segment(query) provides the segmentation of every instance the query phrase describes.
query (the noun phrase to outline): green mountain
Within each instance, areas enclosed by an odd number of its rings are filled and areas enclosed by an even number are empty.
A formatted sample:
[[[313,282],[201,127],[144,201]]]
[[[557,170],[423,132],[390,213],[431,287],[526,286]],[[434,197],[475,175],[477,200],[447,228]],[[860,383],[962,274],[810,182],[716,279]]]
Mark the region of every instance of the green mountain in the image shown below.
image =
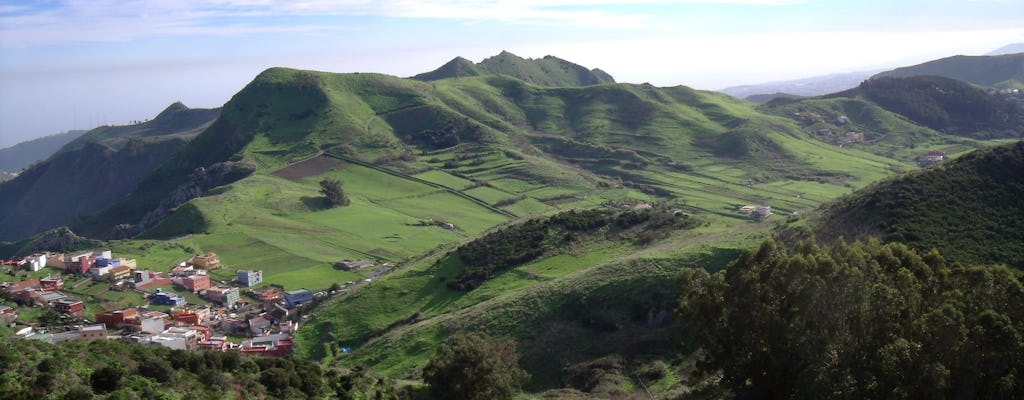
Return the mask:
[[[669,399],[691,394],[707,383],[687,377],[693,357],[672,358],[680,341],[679,322],[669,319],[679,294],[672,280],[683,267],[722,268],[743,249],[755,247],[778,219],[792,220],[846,193],[914,167],[914,154],[939,146],[978,147],[988,142],[942,133],[880,106],[862,94],[759,105],[720,94],[679,87],[660,88],[649,85],[565,83],[566,74],[504,53],[477,65],[455,59],[429,82],[370,73],[341,74],[274,68],[264,71],[223,106],[217,117],[108,207],[73,224],[74,231],[89,238],[132,238],[107,243],[114,252],[138,259],[139,266],[163,270],[194,253],[215,252],[227,267],[209,272],[215,280],[231,280],[235,269],[261,268],[266,284],[335,292],[293,315],[305,322],[297,337],[297,354],[329,366],[365,365],[390,378],[413,378],[445,338],[457,332],[483,331],[519,345],[523,367],[533,374],[529,391],[555,390],[548,397],[622,398],[645,387]],[[818,125],[878,131],[877,140],[841,147],[817,134]],[[319,181],[338,179],[350,204],[333,208],[322,198]],[[369,260],[380,266],[357,271],[334,268],[342,260]],[[58,231],[35,242],[84,243],[68,231]],[[740,210],[768,204],[776,215],[759,220]],[[138,132],[125,144],[151,139]],[[493,65],[507,65],[512,73],[495,72]],[[74,153],[95,147],[85,142]],[[27,241],[9,247],[30,248]]]
[[[760,190],[747,187],[750,179],[765,183],[789,180],[810,180],[825,183],[814,190],[824,193],[847,190],[845,185],[862,185],[888,174],[902,163],[861,153],[850,154],[797,134],[795,127],[784,120],[758,113],[750,104],[719,94],[695,91],[684,87],[658,88],[648,85],[603,85],[572,88],[544,88],[503,76],[468,77],[427,83],[375,74],[332,74],[274,68],[263,73],[225,105],[219,120],[141,182],[132,194],[104,212],[75,225],[75,231],[90,236],[110,236],[115,225],[136,225],[138,231],[149,229],[160,217],[210,188],[228,183],[218,178],[198,185],[188,177],[217,164],[239,162],[262,172],[262,180],[293,176],[287,170],[301,161],[317,166],[291,179],[293,185],[310,187],[309,178],[332,171],[331,164],[353,165],[455,193],[502,219],[538,213],[555,208],[596,204],[609,199],[641,201],[652,196],[670,199],[695,191],[707,193],[689,202],[693,207],[720,214],[732,204],[778,198],[776,206],[785,211],[810,207],[824,199],[795,198],[785,190]],[[193,220],[176,231],[160,230],[162,237],[208,230]],[[867,165],[855,173],[823,159]],[[715,165],[717,178],[706,179],[702,167]],[[309,210],[304,205],[290,211]]]
[[[979,89],[963,82],[945,78],[930,76],[906,78],[879,78],[866,81],[856,88],[826,96],[794,100],[788,99],[776,99],[761,106],[762,111],[789,118],[798,123],[807,135],[837,146],[862,150],[881,156],[912,162],[933,151],[942,151],[951,155],[989,146],[988,138],[1016,138],[1023,134],[1024,109],[1013,99],[1000,94]]]
[[[841,236],[849,240],[878,237],[885,241],[900,241],[923,252],[935,248],[952,261],[980,264],[1000,263],[1024,270],[1024,219],[1020,218],[1024,210],[1020,197],[1024,189],[1024,141],[972,152],[937,166],[880,182],[839,200],[825,212],[816,234],[827,242]]]
[[[44,160],[57,151],[63,146],[85,133],[87,131],[81,130],[73,130],[62,133],[51,135],[19,143],[8,148],[0,149],[0,172],[16,173],[36,162]]]
[[[987,87],[1024,89],[1024,53],[1016,53],[993,56],[966,56],[960,55],[941,59],[876,74],[872,78],[890,77],[939,76],[960,80],[976,85]]]
[[[166,161],[217,117],[219,110],[189,109],[177,102],[151,121],[129,126],[106,126],[93,129],[67,144],[45,161],[35,164],[12,180],[0,184],[0,240],[17,240],[53,227],[69,224],[81,216],[97,212],[131,191],[146,174]]]
[[[615,83],[614,78],[600,69],[588,69],[579,65],[550,55],[539,59],[525,59],[503,50],[500,54],[488,58],[476,64],[461,57],[457,57],[439,68],[433,71],[413,76],[412,79],[423,81],[432,81],[450,78],[487,75],[506,75],[536,85],[553,87],[582,86],[610,83]]]

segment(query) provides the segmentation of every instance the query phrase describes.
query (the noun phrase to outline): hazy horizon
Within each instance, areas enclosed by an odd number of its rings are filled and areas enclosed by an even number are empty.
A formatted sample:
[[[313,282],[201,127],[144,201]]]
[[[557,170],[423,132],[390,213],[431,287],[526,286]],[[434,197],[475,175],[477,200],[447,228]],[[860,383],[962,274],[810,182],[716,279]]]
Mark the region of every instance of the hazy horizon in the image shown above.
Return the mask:
[[[706,90],[848,72],[892,68],[959,54],[978,55],[1024,40],[1024,28],[1018,27],[1024,4],[995,0],[914,0],[895,3],[884,1],[758,0],[618,1],[614,0],[482,1],[437,0],[416,2],[226,0],[165,2],[139,0],[74,2],[17,2],[0,5],[0,149],[34,138],[74,129],[89,129],[102,124],[118,125],[151,118],[176,100],[194,108],[219,107],[261,71],[276,66],[337,72],[379,72],[403,77],[429,71],[459,55],[476,62],[505,50],[529,59],[551,55],[608,72],[620,82],[653,84],[659,86],[685,85]]]

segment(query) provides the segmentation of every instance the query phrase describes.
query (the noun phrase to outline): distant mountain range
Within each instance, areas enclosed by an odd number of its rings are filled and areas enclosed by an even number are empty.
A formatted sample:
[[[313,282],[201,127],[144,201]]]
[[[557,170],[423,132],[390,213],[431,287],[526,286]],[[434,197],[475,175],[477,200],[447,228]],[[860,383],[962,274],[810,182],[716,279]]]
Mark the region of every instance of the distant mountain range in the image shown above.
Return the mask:
[[[859,71],[856,72],[833,74],[800,79],[730,87],[718,90],[734,97],[760,102],[765,102],[779,96],[817,96],[837,92],[854,87],[879,71]],[[754,98],[750,96],[759,96]]]
[[[36,162],[44,160],[54,153],[66,144],[72,141],[86,132],[85,130],[73,130],[62,133],[51,135],[19,143],[11,147],[0,149],[0,172],[16,173]]]
[[[504,50],[500,54],[485,59],[478,64],[461,57],[457,57],[433,71],[416,75],[412,79],[423,81],[433,81],[441,79],[498,74],[509,76],[526,82],[543,86],[555,87],[566,86],[583,86],[615,82],[614,77],[599,69],[588,69],[579,65],[550,55],[539,59],[525,59]]]
[[[1017,53],[993,56],[955,56],[932,61],[912,66],[899,68],[874,75],[873,78],[886,77],[907,77],[927,75],[938,76],[960,80],[980,86],[999,88],[1024,88],[1024,53]]]
[[[810,97],[834,93],[855,87],[865,80],[874,77],[904,77],[924,75],[933,75],[956,79],[982,86],[1001,88],[1024,88],[1024,53],[1024,43],[1009,44],[984,56],[955,56],[888,71],[863,71],[826,75],[800,79],[730,87],[719,90],[732,96],[760,103],[764,103],[776,98]]]
[[[992,56],[1009,54],[1020,53],[1024,52],[1024,43],[1014,43],[1002,47],[987,54],[988,55]]]

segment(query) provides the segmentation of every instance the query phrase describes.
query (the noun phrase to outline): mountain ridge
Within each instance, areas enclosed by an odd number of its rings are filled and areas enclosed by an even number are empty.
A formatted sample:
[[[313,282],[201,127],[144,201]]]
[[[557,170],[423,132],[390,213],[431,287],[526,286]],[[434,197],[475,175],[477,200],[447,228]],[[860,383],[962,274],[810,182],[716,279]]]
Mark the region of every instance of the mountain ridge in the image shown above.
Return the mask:
[[[71,130],[66,132],[42,137],[18,143],[10,147],[0,149],[0,172],[16,173],[36,162],[44,160],[56,152],[65,145],[88,131],[84,130]]]
[[[930,61],[912,66],[903,67],[873,75],[872,78],[889,77],[909,77],[925,75],[932,75],[955,79],[981,86],[999,88],[1024,88],[1024,53],[1014,53],[991,56],[972,56],[958,55]]]
[[[549,55],[538,59],[522,58],[507,51],[503,51],[497,55],[486,58],[477,64],[462,57],[457,57],[438,68],[432,71],[415,75],[411,79],[423,81],[431,81],[450,78],[499,74],[510,76],[529,83],[545,86],[583,86],[610,83],[615,83],[614,77],[599,69],[589,69],[574,63]]]
[[[47,229],[70,224],[79,217],[99,211],[134,188],[136,183],[151,170],[164,162],[195,136],[219,114],[219,109],[189,109],[177,102],[167,108],[158,118],[138,124],[122,126],[104,126],[88,131],[65,145],[46,160],[34,165],[13,179],[0,184],[0,240],[17,240]]]

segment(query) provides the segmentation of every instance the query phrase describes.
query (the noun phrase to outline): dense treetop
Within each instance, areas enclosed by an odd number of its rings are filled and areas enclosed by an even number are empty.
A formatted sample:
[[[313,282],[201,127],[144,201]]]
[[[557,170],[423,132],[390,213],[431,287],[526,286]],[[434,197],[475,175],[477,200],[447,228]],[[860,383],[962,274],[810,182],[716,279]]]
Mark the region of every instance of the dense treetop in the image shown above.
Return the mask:
[[[740,398],[766,399],[877,398],[907,399],[964,398],[1021,398],[1024,394],[1024,294],[1021,273],[1007,268],[950,264],[936,251],[920,254],[902,244],[856,243],[821,247],[807,242],[787,250],[769,239],[754,251],[746,252],[723,271],[711,276],[701,270],[685,270],[679,277],[681,292],[679,314],[689,335],[703,348],[700,370],[709,373],[722,371],[722,383]]]

